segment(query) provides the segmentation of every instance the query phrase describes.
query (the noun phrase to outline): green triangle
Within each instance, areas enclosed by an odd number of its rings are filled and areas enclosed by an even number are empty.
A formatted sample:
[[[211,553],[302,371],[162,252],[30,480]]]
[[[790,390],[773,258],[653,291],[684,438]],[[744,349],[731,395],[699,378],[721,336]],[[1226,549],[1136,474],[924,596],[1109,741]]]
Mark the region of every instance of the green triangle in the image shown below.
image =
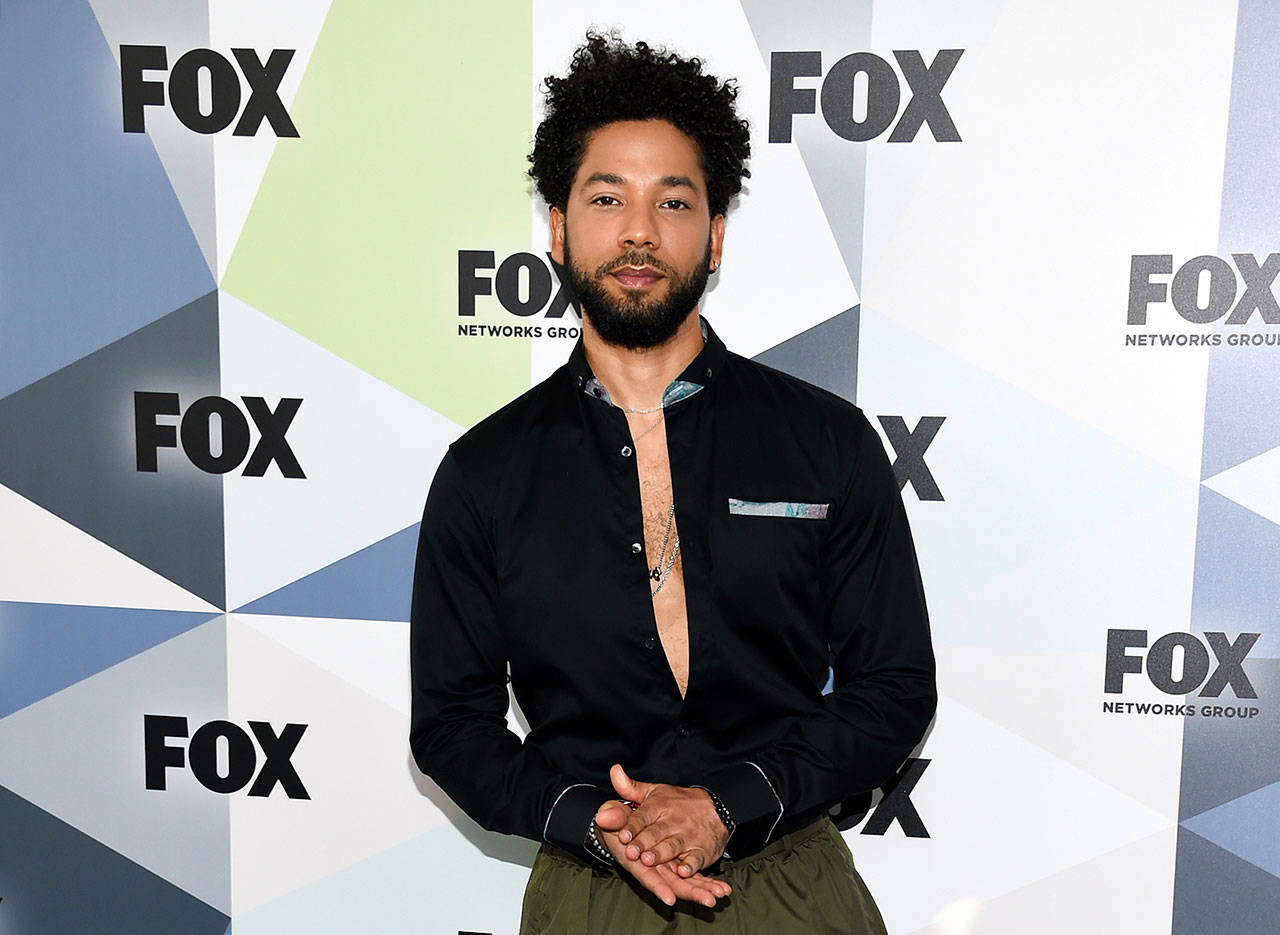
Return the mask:
[[[457,315],[457,251],[494,250],[498,259],[529,247],[530,189],[524,173],[530,141],[531,4],[488,0],[465,4],[425,4],[415,0],[334,0],[290,111],[301,137],[279,141],[227,270],[222,287],[245,302],[458,423],[468,426],[529,387],[530,340],[458,336],[458,323],[527,324],[503,311],[494,300],[481,299],[475,319]]]

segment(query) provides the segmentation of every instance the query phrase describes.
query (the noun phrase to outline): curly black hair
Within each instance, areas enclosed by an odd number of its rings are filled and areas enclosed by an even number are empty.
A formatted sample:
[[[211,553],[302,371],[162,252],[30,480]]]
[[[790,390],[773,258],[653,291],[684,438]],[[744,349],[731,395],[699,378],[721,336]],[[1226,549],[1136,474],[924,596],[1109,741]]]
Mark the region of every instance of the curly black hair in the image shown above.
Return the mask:
[[[618,120],[666,119],[698,144],[711,215],[725,214],[731,199],[741,191],[742,179],[751,176],[745,164],[750,154],[748,123],[734,111],[738,90],[733,78],[723,81],[703,73],[701,59],[683,58],[662,48],[656,49],[641,41],[630,47],[617,36],[587,32],[585,43],[576,50],[567,75],[546,77],[545,116],[537,128],[528,173],[548,205],[564,208],[592,131]]]

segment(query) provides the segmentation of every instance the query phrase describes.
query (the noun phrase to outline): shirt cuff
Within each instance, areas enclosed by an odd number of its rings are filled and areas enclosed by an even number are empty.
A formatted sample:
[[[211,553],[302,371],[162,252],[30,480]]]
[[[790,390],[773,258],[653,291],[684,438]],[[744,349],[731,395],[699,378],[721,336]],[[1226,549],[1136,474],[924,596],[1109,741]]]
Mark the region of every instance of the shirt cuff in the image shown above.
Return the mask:
[[[563,790],[552,805],[544,827],[543,837],[545,841],[582,858],[592,864],[601,864],[601,858],[586,847],[585,842],[587,833],[596,813],[605,802],[616,797],[611,791],[589,784],[571,785]]]
[[[784,806],[772,783],[758,765],[748,761],[732,765],[710,773],[702,784],[722,801],[735,823],[735,828],[726,847],[726,857],[730,852],[735,859],[741,859],[759,850],[769,842],[783,815]]]

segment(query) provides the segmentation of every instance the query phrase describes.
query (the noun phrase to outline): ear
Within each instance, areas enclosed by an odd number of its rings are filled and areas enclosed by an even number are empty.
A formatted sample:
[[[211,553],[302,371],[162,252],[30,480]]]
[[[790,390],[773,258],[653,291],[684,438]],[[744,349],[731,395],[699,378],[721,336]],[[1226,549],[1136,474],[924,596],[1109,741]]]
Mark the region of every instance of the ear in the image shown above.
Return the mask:
[[[725,228],[725,218],[723,214],[719,214],[711,219],[710,234],[710,263],[712,269],[718,269],[721,264],[722,254],[722,247]]]
[[[553,206],[549,211],[549,223],[552,243],[551,250],[551,255],[556,264],[564,265],[564,248],[565,214],[561,208]]]

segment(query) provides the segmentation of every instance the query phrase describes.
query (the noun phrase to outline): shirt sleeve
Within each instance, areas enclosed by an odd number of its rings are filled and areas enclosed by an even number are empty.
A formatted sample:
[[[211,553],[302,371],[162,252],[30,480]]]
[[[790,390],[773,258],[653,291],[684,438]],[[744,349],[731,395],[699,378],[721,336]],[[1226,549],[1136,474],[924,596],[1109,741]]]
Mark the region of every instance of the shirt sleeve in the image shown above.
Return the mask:
[[[481,510],[452,451],[440,463],[428,496],[418,543],[411,612],[411,708],[410,747],[417,763],[471,818],[488,830],[544,840],[592,860],[584,845],[589,825],[602,802],[614,797],[610,789],[582,783],[558,770],[537,748],[526,744],[507,728],[507,655],[499,614],[498,583],[491,525]]]
[[[889,778],[923,736],[936,708],[935,668],[925,601],[915,552],[900,493],[880,439],[859,412],[861,432],[841,499],[836,505],[818,576],[825,610],[825,627],[833,657],[834,687],[810,714],[780,726],[779,740],[752,753],[749,759],[715,771],[702,783],[721,798],[736,824],[730,844],[731,853],[747,854],[768,843],[782,818],[826,808],[856,793],[873,789]]]

